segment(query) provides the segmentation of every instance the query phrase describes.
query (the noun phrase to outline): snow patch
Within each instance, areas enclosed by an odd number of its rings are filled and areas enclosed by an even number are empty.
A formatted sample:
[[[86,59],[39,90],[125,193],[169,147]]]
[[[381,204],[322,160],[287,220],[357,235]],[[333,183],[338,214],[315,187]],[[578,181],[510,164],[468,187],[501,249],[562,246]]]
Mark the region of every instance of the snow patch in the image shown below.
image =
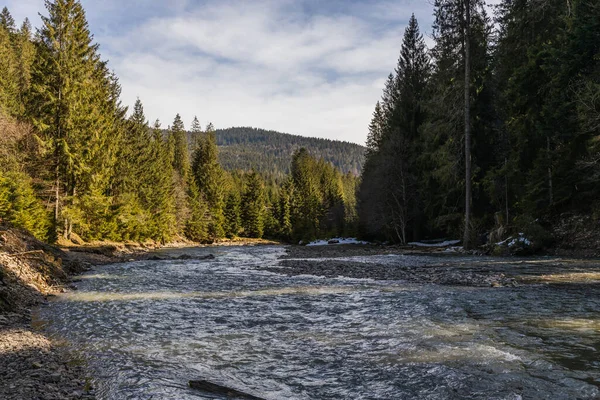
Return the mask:
[[[316,246],[337,245],[350,244],[365,245],[370,243],[364,241],[360,241],[355,238],[331,238],[333,239],[325,240],[320,240],[314,241],[306,245],[309,246]]]
[[[532,243],[529,239],[525,237],[524,233],[519,233],[519,236],[516,238],[510,237],[503,241],[496,243],[496,245],[501,246],[507,245],[510,248],[514,247],[518,245],[526,247],[528,247],[532,245]]]

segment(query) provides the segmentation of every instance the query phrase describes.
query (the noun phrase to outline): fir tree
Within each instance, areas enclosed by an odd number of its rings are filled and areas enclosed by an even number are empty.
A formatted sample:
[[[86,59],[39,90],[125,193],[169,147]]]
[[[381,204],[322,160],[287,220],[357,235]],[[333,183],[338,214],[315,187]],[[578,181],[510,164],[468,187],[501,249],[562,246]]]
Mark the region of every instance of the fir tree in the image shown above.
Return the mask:
[[[261,178],[257,173],[253,171],[248,175],[246,183],[246,188],[243,195],[242,202],[242,224],[245,237],[262,238],[264,231],[265,204],[264,193],[264,184]]]
[[[214,131],[207,130],[198,144],[193,156],[193,164],[192,169],[195,181],[200,192],[206,200],[212,217],[209,227],[209,235],[215,239],[225,236],[223,227],[225,218],[223,213],[226,189],[224,183],[224,176],[225,174],[218,161],[218,151]],[[210,123],[207,129],[212,129]]]
[[[225,220],[225,224],[224,228],[225,236],[231,239],[235,237],[239,234],[242,225],[241,214],[241,209],[239,193],[235,191],[233,191],[228,194],[225,205],[224,212]]]
[[[75,203],[77,196],[99,194],[105,189],[96,185],[103,182],[114,160],[114,133],[121,110],[117,100],[112,95],[115,90],[114,80],[97,53],[98,45],[94,44],[82,6],[76,0],[46,0],[46,7],[49,17],[42,16],[42,26],[39,31],[38,55],[33,66],[31,93],[28,113],[37,129],[44,134],[53,149],[53,157],[55,181],[54,186],[54,224],[56,232],[62,229],[63,234],[68,237],[73,227],[74,220],[81,210]],[[91,201],[86,204],[95,204]]]
[[[16,28],[15,21],[8,9],[7,7],[4,7],[0,13],[0,26],[6,30],[9,34],[13,34],[16,32]]]
[[[176,172],[178,172],[184,182],[186,182],[189,177],[190,169],[190,162],[187,136],[183,122],[179,114],[177,114],[170,129],[170,135],[172,136],[174,145],[173,162],[173,166]]]

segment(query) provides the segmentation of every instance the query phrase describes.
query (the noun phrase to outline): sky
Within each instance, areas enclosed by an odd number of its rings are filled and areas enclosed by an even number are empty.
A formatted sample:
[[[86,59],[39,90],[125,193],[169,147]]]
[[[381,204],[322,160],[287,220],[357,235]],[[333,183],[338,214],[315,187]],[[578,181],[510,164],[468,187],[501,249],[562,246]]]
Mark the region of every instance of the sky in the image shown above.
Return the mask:
[[[158,118],[166,128],[178,112],[188,127],[195,115],[205,127],[210,121],[218,128],[250,126],[306,136],[319,137],[364,144],[375,103],[380,97],[386,77],[396,66],[404,30],[412,13],[416,16],[427,41],[431,45],[432,0],[93,0],[81,0],[96,42],[100,44],[100,53],[121,80],[123,104],[132,106],[138,96],[143,103],[146,115],[152,122]],[[42,0],[4,0],[5,4],[19,23],[27,16],[35,27],[41,22],[38,13],[47,14]]]

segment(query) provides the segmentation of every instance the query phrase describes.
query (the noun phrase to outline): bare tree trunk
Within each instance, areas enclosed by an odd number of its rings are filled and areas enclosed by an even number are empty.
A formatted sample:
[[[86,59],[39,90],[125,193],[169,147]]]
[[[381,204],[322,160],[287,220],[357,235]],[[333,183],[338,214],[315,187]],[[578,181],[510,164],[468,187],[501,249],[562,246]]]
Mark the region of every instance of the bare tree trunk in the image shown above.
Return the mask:
[[[509,184],[507,166],[508,162],[506,158],[505,159],[505,188],[505,209],[506,217],[505,224],[508,225],[509,223]]]
[[[465,128],[465,221],[463,245],[466,250],[472,247],[471,239],[471,233],[470,231],[471,219],[472,189],[471,152],[471,135],[470,112],[470,86],[471,74],[470,70],[471,58],[470,49],[471,29],[470,0],[464,0],[465,11],[464,16],[464,53],[465,75],[464,92],[465,102],[464,106]]]
[[[553,205],[554,201],[553,194],[553,178],[551,162],[550,147],[550,139],[548,135],[547,137],[547,151],[548,171],[549,193],[549,201],[550,205]]]

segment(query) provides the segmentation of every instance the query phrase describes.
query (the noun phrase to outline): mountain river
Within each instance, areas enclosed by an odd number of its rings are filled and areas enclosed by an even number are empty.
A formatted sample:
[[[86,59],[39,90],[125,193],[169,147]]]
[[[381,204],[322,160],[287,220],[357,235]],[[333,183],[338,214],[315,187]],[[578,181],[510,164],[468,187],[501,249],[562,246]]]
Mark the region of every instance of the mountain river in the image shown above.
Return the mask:
[[[537,284],[498,288],[449,286],[363,279],[326,278],[304,275],[292,277],[258,268],[276,266],[286,248],[280,246],[185,249],[185,253],[197,256],[215,254],[215,260],[140,261],[97,267],[79,278],[78,290],[60,296],[40,309],[37,317],[48,332],[64,340],[87,363],[99,399],[222,399],[187,387],[188,380],[204,379],[268,399],[587,399],[600,398],[600,285],[589,283]],[[369,256],[362,259],[368,269]]]

